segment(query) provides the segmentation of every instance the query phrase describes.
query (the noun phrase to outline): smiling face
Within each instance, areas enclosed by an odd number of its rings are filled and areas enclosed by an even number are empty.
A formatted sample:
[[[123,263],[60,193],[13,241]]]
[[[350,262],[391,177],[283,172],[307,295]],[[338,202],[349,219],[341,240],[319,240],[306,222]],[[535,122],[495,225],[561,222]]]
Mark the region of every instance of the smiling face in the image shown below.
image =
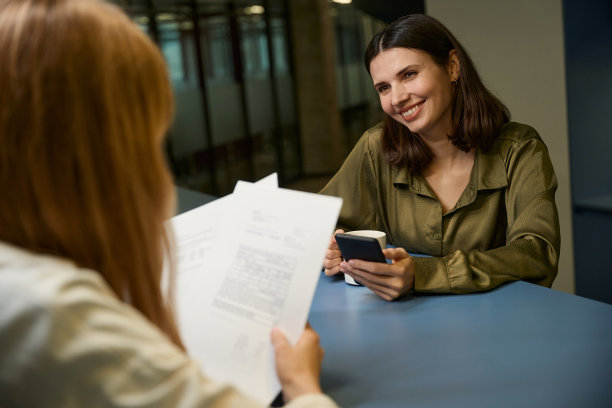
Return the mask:
[[[413,49],[397,47],[383,51],[373,58],[370,64],[370,73],[376,90],[379,95],[382,108],[390,117],[426,139],[446,139],[451,130],[452,123],[451,118],[453,94],[453,87],[452,82],[459,78],[459,63],[454,49],[449,55],[449,62],[446,67],[439,66],[426,52]]]

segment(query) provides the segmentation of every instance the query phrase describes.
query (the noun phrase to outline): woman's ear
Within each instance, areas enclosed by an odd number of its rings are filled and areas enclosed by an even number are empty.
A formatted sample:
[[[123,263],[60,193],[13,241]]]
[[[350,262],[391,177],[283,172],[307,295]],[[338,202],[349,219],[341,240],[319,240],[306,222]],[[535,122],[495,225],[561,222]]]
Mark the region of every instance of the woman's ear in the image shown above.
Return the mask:
[[[449,53],[448,63],[447,68],[452,83],[458,80],[460,75],[460,62],[456,50],[452,49]]]

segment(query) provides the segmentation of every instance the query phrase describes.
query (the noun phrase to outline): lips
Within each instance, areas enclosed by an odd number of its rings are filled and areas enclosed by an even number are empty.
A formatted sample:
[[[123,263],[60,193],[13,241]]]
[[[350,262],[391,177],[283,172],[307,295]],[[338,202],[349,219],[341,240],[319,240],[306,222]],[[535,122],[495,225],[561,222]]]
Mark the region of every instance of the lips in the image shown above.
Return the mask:
[[[400,112],[401,116],[406,120],[409,121],[413,119],[418,113],[425,102],[425,101],[422,102],[412,106],[408,109],[404,111]]]

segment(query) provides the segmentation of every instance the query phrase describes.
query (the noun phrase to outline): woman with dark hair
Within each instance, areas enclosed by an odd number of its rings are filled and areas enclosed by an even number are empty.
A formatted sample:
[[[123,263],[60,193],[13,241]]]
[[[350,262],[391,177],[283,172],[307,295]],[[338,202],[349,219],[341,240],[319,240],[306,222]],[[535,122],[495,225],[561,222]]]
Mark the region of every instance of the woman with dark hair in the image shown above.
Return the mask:
[[[340,230],[373,229],[384,231],[389,242],[398,247],[383,251],[392,264],[379,264],[356,260],[343,262],[338,246],[332,236],[324,265],[326,274],[346,273],[385,299],[392,300],[411,292],[466,293],[491,289],[507,281],[523,280],[551,287],[557,272],[560,243],[558,217],[554,198],[557,182],[546,146],[535,130],[527,125],[510,122],[508,109],[485,88],[471,60],[459,42],[440,22],[426,15],[408,15],[393,22],[373,37],[365,52],[365,63],[386,114],[383,122],[366,131],[338,172],[320,193],[342,197],[344,202],[339,221]],[[412,257],[409,253],[427,254],[431,257]]]
[[[172,92],[164,60],[158,48],[115,6],[98,0],[0,0],[0,189],[3,193],[0,203],[0,406],[55,407],[255,407],[259,404],[227,384],[216,383],[204,377],[198,364],[185,353],[167,294],[162,292],[162,270],[172,251],[166,220],[174,213],[174,190],[162,149],[164,137],[173,115]],[[294,347],[278,329],[271,333],[278,375],[288,407],[337,406],[321,392],[319,381],[322,353],[316,333],[308,326]]]

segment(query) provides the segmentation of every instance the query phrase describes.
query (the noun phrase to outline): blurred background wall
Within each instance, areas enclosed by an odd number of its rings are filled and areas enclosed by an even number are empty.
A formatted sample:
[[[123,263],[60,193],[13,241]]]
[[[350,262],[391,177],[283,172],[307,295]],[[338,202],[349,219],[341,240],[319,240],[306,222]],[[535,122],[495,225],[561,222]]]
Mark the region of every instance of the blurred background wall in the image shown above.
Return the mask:
[[[276,170],[281,186],[315,192],[332,176],[364,130],[381,120],[381,109],[362,61],[364,49],[371,36],[397,17],[416,12],[431,14],[449,27],[471,54],[486,85],[511,109],[513,120],[533,125],[547,143],[559,182],[557,201],[561,220],[562,246],[559,274],[553,288],[612,303],[612,266],[602,258],[612,246],[612,134],[603,122],[611,112],[612,70],[612,0],[513,0],[402,0],[119,0],[115,0],[160,46],[168,62],[176,100],[176,117],[167,141],[168,156],[178,186],[219,196],[230,193],[237,179],[254,181]]]
[[[384,22],[351,4],[341,4],[325,0],[115,0],[159,45],[169,65],[176,101],[176,117],[168,138],[167,149],[177,185],[219,196],[229,193],[238,179],[255,180],[276,171],[283,186],[297,181],[299,188],[314,189],[310,180],[318,177],[317,184],[334,173],[360,134],[380,118],[377,99],[362,63],[363,50],[370,37],[384,26]],[[420,0],[412,11],[424,11]]]
[[[607,302],[612,304],[612,265],[608,257],[612,248],[612,132],[610,121],[612,114],[612,0],[563,0],[565,38],[565,49],[567,96],[570,144],[571,181],[573,204],[574,243],[576,294]]]
[[[511,2],[503,0],[473,0],[458,2],[447,0],[426,0],[427,12],[437,18],[451,30],[467,49],[478,68],[485,85],[507,105],[514,121],[528,124],[535,127],[547,144],[559,184],[556,199],[561,225],[562,247],[559,265],[559,273],[553,286],[569,292],[574,292],[572,232],[572,214],[570,192],[569,148],[566,94],[562,3],[554,0],[516,0]]]

